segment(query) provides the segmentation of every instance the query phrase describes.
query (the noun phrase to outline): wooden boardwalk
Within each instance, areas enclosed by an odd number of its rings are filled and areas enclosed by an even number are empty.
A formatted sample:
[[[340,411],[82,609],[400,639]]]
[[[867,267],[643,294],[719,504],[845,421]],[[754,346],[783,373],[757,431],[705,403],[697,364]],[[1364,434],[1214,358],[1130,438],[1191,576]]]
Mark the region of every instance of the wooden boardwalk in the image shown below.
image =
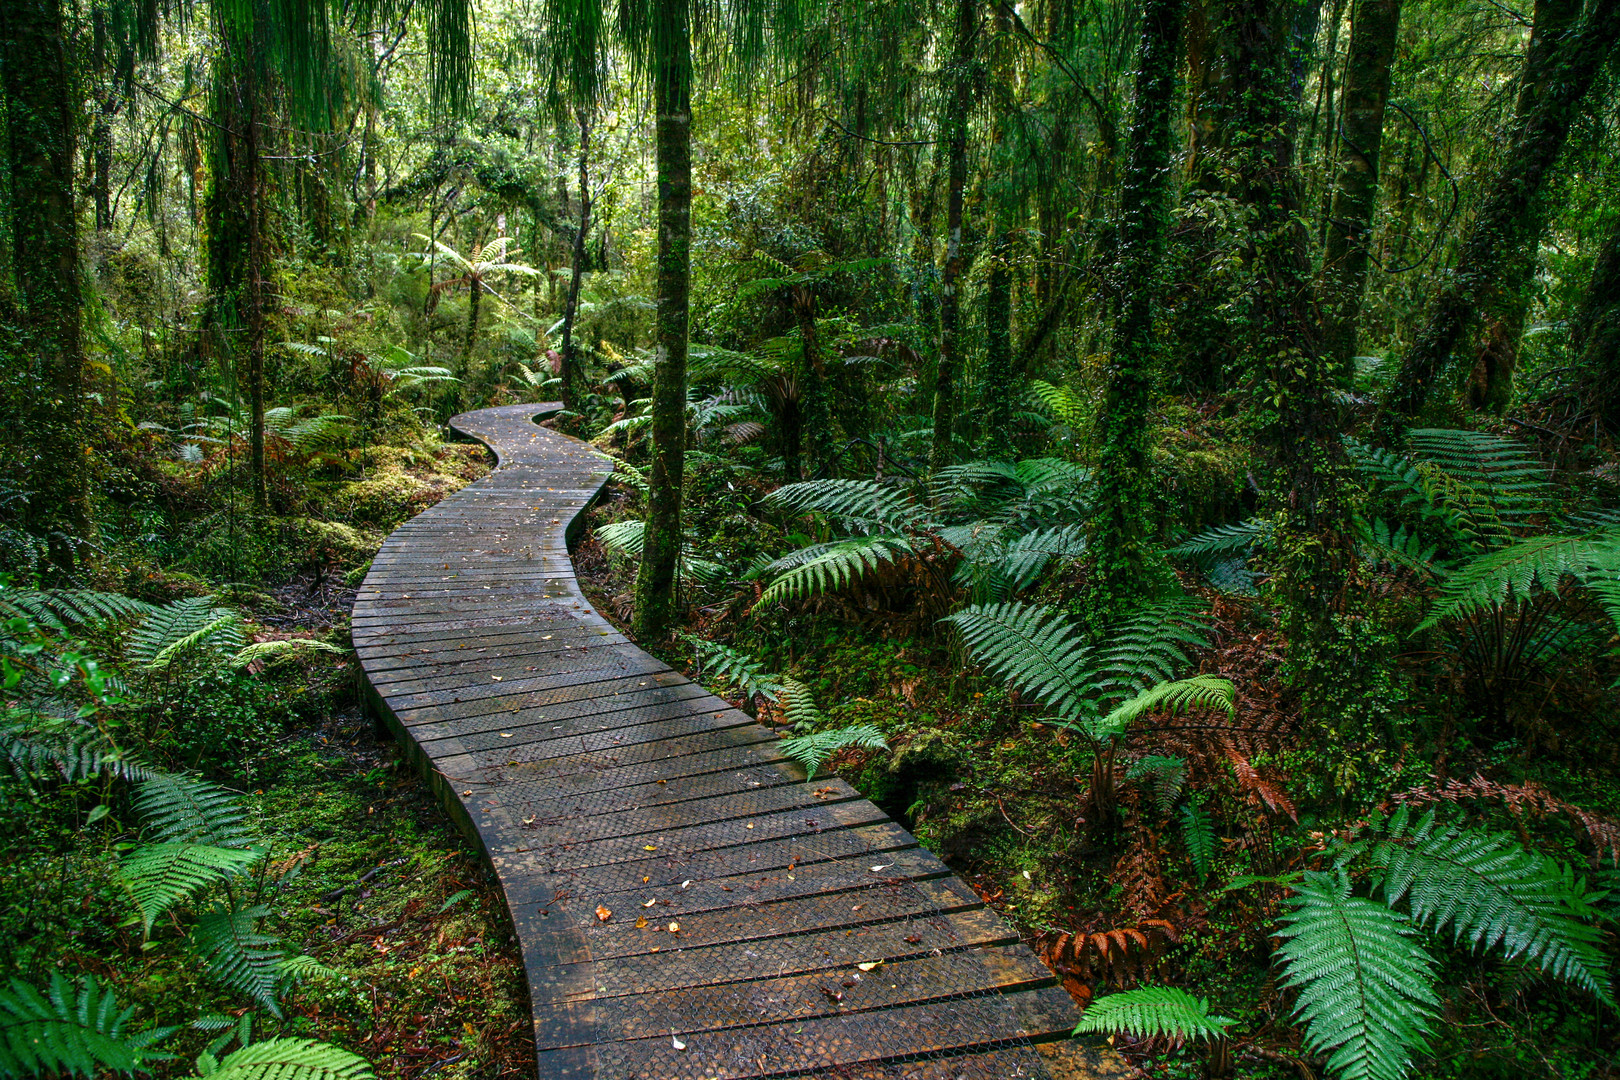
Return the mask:
[[[529,405],[480,410],[454,418],[453,426],[497,451],[498,468],[396,530],[377,555],[352,610],[353,639],[380,715],[491,861],[505,892],[530,983],[539,1077],[639,1080],[800,1076],[836,1080],[995,1080],[1126,1076],[1114,1057],[1063,1042],[1077,1015],[1071,1000],[1015,934],[933,855],[841,780],[806,782],[803,770],[781,757],[773,733],[630,643],[584,598],[566,550],[569,528],[611,474],[610,462],[578,441],[538,427],[531,420],[557,406]]]

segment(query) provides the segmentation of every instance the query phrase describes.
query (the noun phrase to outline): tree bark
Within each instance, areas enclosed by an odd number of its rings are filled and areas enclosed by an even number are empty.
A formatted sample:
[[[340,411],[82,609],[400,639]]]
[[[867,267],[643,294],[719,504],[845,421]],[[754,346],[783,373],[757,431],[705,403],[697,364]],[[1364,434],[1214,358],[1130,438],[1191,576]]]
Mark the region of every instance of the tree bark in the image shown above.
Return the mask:
[[[577,314],[587,250],[587,237],[589,233],[592,203],[589,175],[591,116],[583,107],[577,117],[580,130],[580,144],[578,158],[578,171],[580,191],[580,208],[578,224],[574,238],[570,279],[563,317],[561,359],[562,395],[565,409],[578,412],[582,371],[574,336],[574,325]]]
[[[1487,295],[1481,314],[1482,327],[1468,394],[1471,407],[1501,414],[1511,399],[1520,343],[1531,300],[1530,293],[1539,263],[1540,239],[1546,228],[1550,209],[1543,198],[1539,220],[1528,229],[1519,247],[1504,260],[1500,284]],[[1549,77],[1556,69],[1556,54],[1581,13],[1582,0],[1537,0],[1533,10],[1531,36],[1527,44],[1514,118],[1529,117],[1546,91]]]
[[[1405,357],[1386,399],[1381,426],[1387,439],[1403,418],[1415,416],[1428,405],[1435,384],[1445,375],[1454,352],[1474,327],[1517,255],[1540,235],[1546,221],[1545,192],[1581,103],[1613,49],[1620,26],[1620,0],[1594,0],[1581,24],[1554,49],[1545,69],[1544,88],[1526,115],[1516,116],[1507,150],[1462,243],[1457,261],[1433,302],[1427,320]]]
[[[1147,0],[1143,13],[1125,171],[1121,191],[1118,269],[1121,305],[1113,329],[1107,390],[1097,420],[1096,505],[1092,519],[1092,546],[1096,554],[1100,594],[1116,602],[1141,592],[1147,558],[1151,393],[1158,346],[1154,323],[1162,282],[1170,214],[1171,166],[1177,79],[1188,0]]]
[[[88,536],[90,526],[86,492],[86,364],[81,325],[82,299],[78,227],[74,202],[75,145],[72,89],[61,0],[9,0],[0,7],[0,81],[6,101],[12,216],[12,256],[20,356],[28,357],[35,368],[28,420],[34,451],[28,477],[31,494],[27,512],[27,527],[46,536],[52,562],[66,574],[76,563],[76,539]]]
[[[1362,301],[1370,264],[1369,241],[1373,216],[1378,202],[1382,140],[1392,66],[1400,20],[1401,0],[1357,0],[1353,13],[1337,143],[1339,172],[1328,217],[1323,266],[1323,347],[1336,369],[1339,382],[1350,372],[1356,347]]]
[[[993,455],[1004,455],[1010,452],[1013,399],[1015,388],[1012,335],[1012,236],[1003,211],[990,247],[990,264],[986,294],[986,354],[984,404],[984,429],[988,448]]]
[[[659,227],[655,370],[652,397],[652,454],[644,546],[637,580],[633,630],[644,641],[664,635],[677,615],[686,414],[691,221],[690,106],[691,62],[689,0],[654,0],[652,16],[652,42]]]
[[[1616,215],[1593,266],[1590,281],[1572,324],[1570,353],[1573,358],[1577,385],[1584,409],[1599,425],[1611,432],[1620,432],[1620,215]]]
[[[952,438],[956,412],[956,381],[961,366],[960,287],[965,268],[963,226],[967,165],[968,114],[973,101],[974,77],[974,50],[979,21],[978,0],[958,0],[955,32],[942,132],[947,144],[948,173],[947,190],[947,244],[941,281],[940,322],[935,388],[930,468],[934,471],[953,462]]]

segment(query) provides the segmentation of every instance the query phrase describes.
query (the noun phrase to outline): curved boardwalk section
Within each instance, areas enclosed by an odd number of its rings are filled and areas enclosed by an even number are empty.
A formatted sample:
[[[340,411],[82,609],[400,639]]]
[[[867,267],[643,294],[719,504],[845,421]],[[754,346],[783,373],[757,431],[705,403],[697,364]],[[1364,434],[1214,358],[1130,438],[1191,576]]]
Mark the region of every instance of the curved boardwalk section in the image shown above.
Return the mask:
[[[1005,924],[911,836],[841,780],[813,781],[779,754],[772,733],[633,645],[590,606],[573,575],[566,544],[570,525],[606,482],[611,464],[584,444],[533,424],[546,405],[487,409],[454,418],[453,425],[496,450],[498,469],[399,528],[378,553],[353,609],[353,639],[379,711],[464,828],[477,837],[502,882],[527,969],[540,1077],[654,1080],[795,1076],[845,1080],[975,1080],[1122,1075],[1062,1040],[1076,1018],[1073,1003]]]

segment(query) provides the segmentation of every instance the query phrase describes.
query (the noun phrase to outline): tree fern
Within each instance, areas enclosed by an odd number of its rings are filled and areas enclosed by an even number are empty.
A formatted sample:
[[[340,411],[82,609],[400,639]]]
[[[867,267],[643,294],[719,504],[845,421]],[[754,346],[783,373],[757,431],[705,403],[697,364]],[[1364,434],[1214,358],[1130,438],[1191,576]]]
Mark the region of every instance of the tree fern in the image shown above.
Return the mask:
[[[1382,519],[1370,520],[1357,516],[1354,525],[1358,545],[1363,556],[1373,562],[1387,562],[1425,577],[1444,576],[1447,571],[1446,565],[1436,562],[1438,546],[1424,541],[1419,534],[1402,523],[1392,524]]]
[[[1202,559],[1215,556],[1228,556],[1248,553],[1268,534],[1269,526],[1259,518],[1251,518],[1234,525],[1221,525],[1212,527],[1167,550],[1166,554],[1173,557]]]
[[[167,666],[183,653],[193,650],[228,652],[241,648],[244,644],[240,618],[234,611],[215,605],[212,597],[195,597],[181,600],[150,612],[135,628],[128,641],[125,654],[133,664],[150,670]]]
[[[1554,590],[1565,576],[1584,582],[1590,575],[1604,581],[1620,570],[1620,537],[1604,536],[1536,536],[1478,556],[1456,569],[1443,585],[1441,595],[1419,629],[1431,627],[1446,619],[1471,616],[1491,611],[1509,602],[1528,602],[1538,590]]]
[[[758,605],[765,605],[782,600],[794,600],[818,593],[846,587],[882,565],[894,562],[912,552],[912,543],[905,538],[890,535],[853,538],[820,546],[812,557],[804,558],[805,552],[794,553],[793,564],[779,559],[776,568],[787,565],[785,571],[777,574],[759,598]]]
[[[1040,405],[1061,423],[1072,428],[1077,428],[1085,424],[1086,412],[1084,399],[1074,391],[1037,379],[1030,382],[1030,392]]]
[[[1145,781],[1156,808],[1164,815],[1170,814],[1175,802],[1179,796],[1187,775],[1187,761],[1183,756],[1151,754],[1142,757],[1131,763],[1127,771],[1127,778],[1140,784]]]
[[[282,1037],[269,1039],[238,1050],[201,1073],[210,1080],[369,1080],[373,1075],[370,1063],[348,1051],[312,1040]]]
[[[596,528],[593,535],[602,546],[624,557],[636,560],[641,558],[645,533],[645,521],[633,520],[602,525]],[[679,574],[683,582],[689,585],[712,585],[724,581],[729,575],[723,564],[693,556],[690,545],[683,542],[679,563]]]
[[[135,805],[145,819],[151,834],[160,842],[200,844],[242,851],[253,846],[254,837],[244,826],[245,815],[232,792],[218,785],[199,779],[176,774],[154,773],[139,783]]]
[[[767,504],[787,514],[817,513],[829,516],[845,526],[857,526],[869,530],[899,531],[927,527],[931,522],[931,515],[908,494],[882,482],[836,479],[827,479],[783,485],[765,497]]]
[[[260,858],[262,853],[254,850],[224,848],[180,842],[167,842],[140,846],[123,859],[119,867],[119,874],[142,915],[145,931],[149,933],[155,920],[174,906],[191,898],[210,886],[227,880],[243,872]]]
[[[199,915],[190,935],[190,945],[201,961],[210,977],[223,986],[249,998],[279,1018],[281,1014],[278,999],[285,953],[277,936],[261,933],[257,928],[259,921],[271,913],[267,906],[218,903]]]
[[[1502,518],[1517,521],[1544,509],[1551,492],[1549,467],[1538,458],[1530,446],[1517,440],[1484,432],[1450,429],[1416,429],[1407,432],[1406,442],[1414,456],[1438,467],[1484,496]]]
[[[294,653],[307,650],[342,655],[350,651],[309,637],[259,642],[249,645],[232,654],[228,662],[232,667],[245,667],[256,662],[281,658]]]
[[[173,1033],[174,1028],[156,1028],[134,1034],[125,1030],[134,1008],[120,1008],[113,990],[100,988],[92,976],[76,982],[55,971],[45,994],[24,981],[13,979],[8,987],[0,987],[0,1073],[9,1076],[48,1076],[75,1075],[90,1077],[102,1072],[125,1074],[148,1071],[146,1063],[168,1058],[149,1049]]]
[[[881,730],[869,725],[857,725],[785,739],[778,745],[784,754],[804,767],[808,777],[813,778],[824,762],[840,750],[850,747],[887,749],[888,745]]]
[[[1476,948],[1499,949],[1508,959],[1527,958],[1547,972],[1609,1000],[1608,960],[1600,947],[1601,933],[1580,918],[1592,910],[1583,886],[1568,867],[1526,849],[1509,837],[1439,823],[1432,809],[1413,823],[1405,807],[1390,818],[1387,837],[1371,848],[1370,859],[1379,872],[1377,885],[1390,905],[1405,900],[1416,923],[1435,931],[1448,929],[1457,940]]]
[[[1077,720],[1091,711],[1085,696],[1085,667],[1088,654],[1069,621],[1054,609],[1047,606],[1010,602],[969,607],[945,620],[955,625],[968,652],[990,675],[1041,702],[1066,719]]]
[[[1143,987],[1132,991],[1111,994],[1094,999],[1087,1007],[1073,1034],[1128,1034],[1135,1037],[1159,1037],[1181,1041],[1199,1038],[1220,1038],[1235,1021],[1210,1013],[1207,1000],[1173,987]]]
[[[1403,916],[1377,901],[1351,895],[1348,878],[1342,873],[1307,872],[1292,894],[1278,934],[1286,941],[1278,951],[1284,970],[1283,985],[1298,992],[1295,1015],[1306,1024],[1305,1045],[1311,1052],[1328,1055],[1328,1068],[1344,1080],[1404,1080],[1413,1054],[1425,1049],[1430,1020],[1438,1005],[1434,990],[1434,961],[1417,940],[1414,928]]]
[[[1088,660],[1088,683],[1103,703],[1134,695],[1160,682],[1173,678],[1176,672],[1191,663],[1187,651],[1208,647],[1208,630],[1198,601],[1186,597],[1145,604],[1106,628]]]
[[[1161,709],[1178,712],[1201,708],[1222,709],[1231,717],[1235,712],[1235,686],[1230,680],[1211,675],[1199,675],[1185,679],[1158,683],[1116,706],[1099,724],[1099,730],[1111,734],[1122,733],[1132,722],[1149,712]]]

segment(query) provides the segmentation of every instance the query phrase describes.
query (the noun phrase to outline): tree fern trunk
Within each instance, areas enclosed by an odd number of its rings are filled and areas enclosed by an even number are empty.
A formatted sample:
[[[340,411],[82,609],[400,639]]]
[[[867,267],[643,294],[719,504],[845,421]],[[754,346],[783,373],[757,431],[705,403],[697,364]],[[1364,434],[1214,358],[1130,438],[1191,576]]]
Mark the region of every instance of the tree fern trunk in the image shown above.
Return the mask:
[[[658,297],[652,419],[653,458],[650,471],[644,547],[637,580],[633,629],[645,641],[665,633],[677,614],[677,576],[681,539],[681,513],[686,427],[686,377],[691,223],[690,106],[691,62],[689,0],[653,0],[652,29],[659,219],[657,279]]]
[[[1620,431],[1620,215],[1616,215],[1593,266],[1589,283],[1573,321],[1570,352],[1575,359],[1576,379],[1585,413],[1610,432]]]
[[[85,413],[86,371],[82,334],[78,228],[74,201],[75,127],[61,0],[7,0],[0,8],[0,62],[7,115],[9,180],[12,206],[12,266],[20,326],[18,355],[37,358],[27,421],[39,465],[30,474],[29,528],[49,535],[51,559],[64,571],[72,570],[76,557],[70,538],[87,536],[89,528],[84,469],[87,420]]]
[[[573,246],[572,264],[563,320],[561,359],[562,394],[565,408],[576,412],[579,407],[582,374],[574,332],[585,262],[592,204],[589,177],[591,114],[582,108],[577,116],[581,135],[578,159],[578,169],[580,192],[580,213]]]
[[[1401,0],[1358,0],[1354,9],[1337,142],[1339,173],[1326,223],[1326,241],[1323,262],[1323,346],[1343,377],[1350,369],[1356,350],[1358,325],[1370,260],[1367,246],[1378,199],[1383,128],[1390,87],[1390,75],[1400,20]]]
[[[1594,0],[1581,24],[1555,49],[1545,77],[1546,88],[1526,115],[1516,115],[1508,147],[1499,157],[1498,169],[1467,232],[1454,267],[1432,303],[1427,320],[1404,357],[1395,382],[1387,396],[1382,424],[1387,436],[1403,418],[1417,415],[1429,403],[1435,385],[1446,373],[1454,352],[1473,328],[1512,259],[1539,233],[1546,216],[1544,197],[1555,164],[1565,144],[1580,105],[1612,52],[1620,29],[1620,0]]]
[[[462,368],[461,375],[464,380],[473,374],[474,351],[480,313],[483,282],[478,275],[472,273],[469,277],[469,295],[468,312],[462,352]]]
[[[1119,269],[1121,309],[1114,325],[1108,383],[1097,421],[1097,503],[1092,522],[1092,542],[1100,578],[1100,593],[1112,600],[1126,599],[1141,592],[1147,556],[1150,417],[1152,382],[1158,345],[1154,327],[1157,297],[1161,291],[1169,208],[1176,89],[1187,0],[1149,0],[1144,7],[1120,213]]]
[[[979,17],[977,0],[958,0],[949,83],[942,126],[948,149],[947,216],[947,240],[944,266],[941,278],[937,367],[932,417],[933,424],[930,468],[936,470],[951,463],[953,456],[951,445],[956,415],[956,382],[961,368],[960,286],[966,268],[963,235],[967,161],[968,114],[973,101],[974,49]]]

